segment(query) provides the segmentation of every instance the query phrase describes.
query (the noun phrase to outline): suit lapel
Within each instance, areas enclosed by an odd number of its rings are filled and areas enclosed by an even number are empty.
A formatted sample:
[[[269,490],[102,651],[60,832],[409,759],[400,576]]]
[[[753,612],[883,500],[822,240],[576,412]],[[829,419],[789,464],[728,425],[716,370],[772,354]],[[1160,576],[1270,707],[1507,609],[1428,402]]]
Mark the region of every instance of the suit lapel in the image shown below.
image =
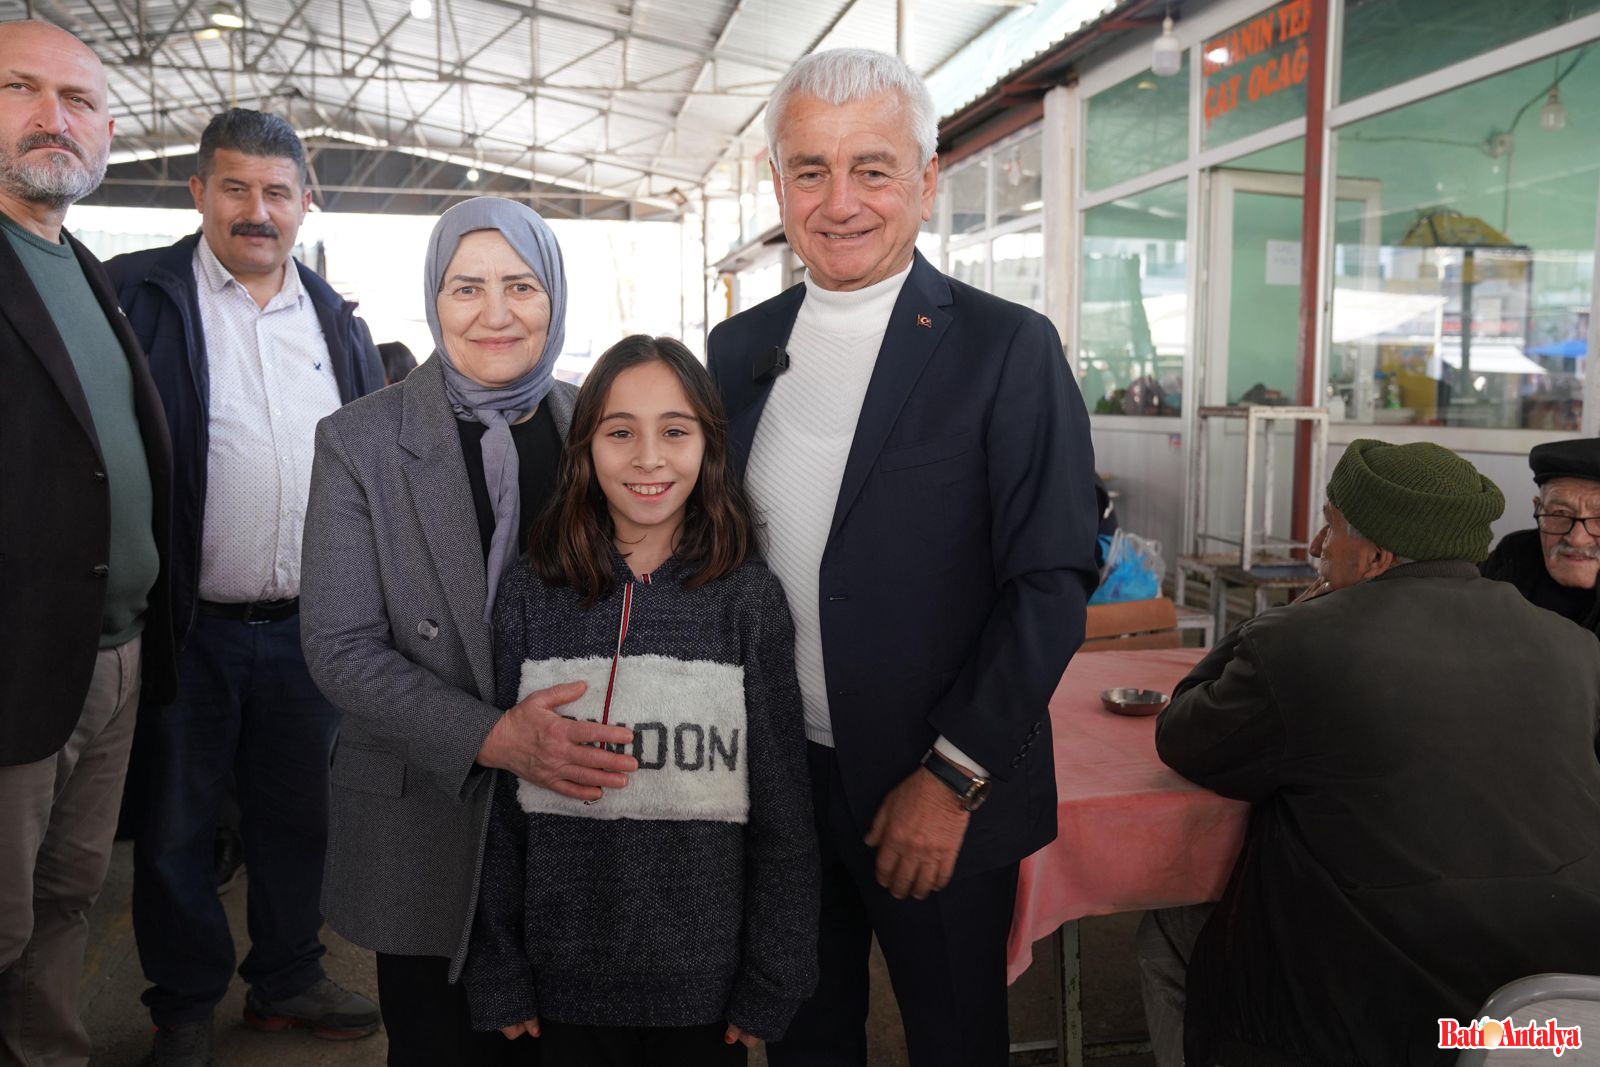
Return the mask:
[[[413,501],[436,572],[446,593],[449,608],[482,696],[495,693],[489,628],[482,618],[486,596],[486,576],[474,506],[455,420],[445,394],[442,371],[435,355],[416,369],[405,381],[400,442],[408,455],[401,459]]]
[[[759,319],[752,324],[751,339],[735,373],[743,375],[743,380],[731,383],[727,393],[742,399],[730,415],[730,430],[738,463],[742,465],[750,453],[757,427],[775,379],[756,382],[751,377],[755,363],[774,347],[786,345],[805,292],[803,284],[794,286],[762,308]]]
[[[0,310],[11,323],[20,337],[28,340],[27,347],[40,361],[60,392],[103,463],[103,458],[88,403],[71,360],[54,322],[8,238],[0,235],[0,277],[11,280],[0,288]]]
[[[949,286],[941,274],[917,253],[910,273],[894,306],[865,396],[845,467],[829,533],[830,543],[847,516],[892,429],[905,402],[951,322],[947,308],[951,301]]]

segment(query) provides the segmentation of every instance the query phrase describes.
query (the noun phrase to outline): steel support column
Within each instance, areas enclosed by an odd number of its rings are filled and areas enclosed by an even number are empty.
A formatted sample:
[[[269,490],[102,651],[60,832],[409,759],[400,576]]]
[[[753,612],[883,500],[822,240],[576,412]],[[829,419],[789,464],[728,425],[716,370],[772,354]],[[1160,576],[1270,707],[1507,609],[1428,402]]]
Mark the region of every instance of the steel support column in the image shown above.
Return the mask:
[[[1298,331],[1298,375],[1296,403],[1301,406],[1318,406],[1322,384],[1317,381],[1316,337],[1322,296],[1320,287],[1323,225],[1323,159],[1325,142],[1328,72],[1328,0],[1309,0],[1310,26],[1308,32],[1309,63],[1306,80],[1306,130],[1304,140],[1304,163],[1300,292]],[[1300,542],[1310,541],[1309,514],[1311,498],[1322,487],[1310,485],[1313,466],[1311,425],[1296,425],[1294,473],[1290,538]]]

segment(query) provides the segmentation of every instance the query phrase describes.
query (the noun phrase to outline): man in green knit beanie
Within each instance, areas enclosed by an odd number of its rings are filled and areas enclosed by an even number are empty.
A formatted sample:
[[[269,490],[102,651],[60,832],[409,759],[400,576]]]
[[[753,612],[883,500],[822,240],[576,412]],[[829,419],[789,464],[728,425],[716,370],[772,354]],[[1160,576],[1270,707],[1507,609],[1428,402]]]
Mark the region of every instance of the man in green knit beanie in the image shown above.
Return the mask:
[[[1180,775],[1253,808],[1237,865],[1218,904],[1151,911],[1138,931],[1142,985],[1157,1067],[1186,1063],[1345,1067],[1375,1064],[1448,1065],[1456,1052],[1440,1048],[1440,1019],[1466,1024],[1496,987],[1529,973],[1600,973],[1600,939],[1572,934],[1600,928],[1600,647],[1590,634],[1477,572],[1504,504],[1501,491],[1464,459],[1435,444],[1356,440],[1347,447],[1327,486],[1325,522],[1310,546],[1320,577],[1312,596],[1249,619],[1221,640],[1181,683],[1156,726],[1157,752]]]
[[[1447,449],[1428,441],[1396,446],[1372,439],[1357,439],[1348,446],[1328,483],[1323,525],[1309,546],[1320,578],[1301,601],[1368,580],[1401,563],[1460,559],[1477,565],[1487,559],[1492,524],[1505,509],[1500,489],[1466,460]]]

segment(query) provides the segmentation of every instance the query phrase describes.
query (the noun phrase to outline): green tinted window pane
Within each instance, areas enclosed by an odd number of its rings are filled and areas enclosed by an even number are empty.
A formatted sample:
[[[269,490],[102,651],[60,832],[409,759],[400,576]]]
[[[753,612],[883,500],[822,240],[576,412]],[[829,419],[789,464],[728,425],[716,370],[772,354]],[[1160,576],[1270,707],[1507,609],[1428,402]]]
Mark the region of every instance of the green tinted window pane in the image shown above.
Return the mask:
[[[1183,364],[1188,344],[1186,180],[1181,180],[1085,211],[1078,350],[1074,363],[1087,404],[1095,413],[1178,415],[1181,401]]]
[[[1600,10],[1600,0],[1344,0],[1340,92],[1343,100],[1353,100]]]
[[[1230,240],[1229,319],[1227,350],[1226,400],[1230,404],[1294,401],[1298,371],[1296,355],[1300,298],[1297,272],[1284,270],[1281,262],[1286,252],[1297,260],[1301,245],[1303,201],[1302,196],[1241,192],[1234,194]]]
[[[1578,430],[1593,284],[1597,200],[1600,196],[1600,113],[1575,102],[1600,100],[1600,63],[1578,49],[1352,125],[1338,135],[1339,173],[1371,190],[1363,205],[1340,205],[1335,251],[1329,386],[1351,421]],[[1540,123],[1543,100],[1557,77],[1565,114],[1560,123]]]
[[[1215,367],[1226,365],[1221,399],[1228,403],[1255,402],[1291,402],[1297,397],[1301,259],[1303,231],[1303,174],[1305,139],[1301,137],[1240,157],[1214,173],[1214,190],[1229,194],[1230,231],[1226,240],[1227,290],[1226,351],[1212,353]],[[1276,179],[1261,180],[1263,175],[1292,175],[1291,181]],[[1213,339],[1223,339],[1214,329]]]
[[[1286,0],[1206,40],[1202,46],[1202,144],[1206,149],[1216,147],[1304,115],[1309,61],[1309,32],[1312,7],[1310,0]]]
[[[1187,50],[1179,74],[1164,78],[1145,71],[1091,97],[1088,101],[1085,158],[1085,183],[1088,190],[1103,189],[1187,158],[1189,77]]]
[[[1237,169],[1281,173],[1303,174],[1305,159],[1305,141],[1303,137],[1297,137],[1288,141],[1231,160],[1225,165],[1231,169]]]

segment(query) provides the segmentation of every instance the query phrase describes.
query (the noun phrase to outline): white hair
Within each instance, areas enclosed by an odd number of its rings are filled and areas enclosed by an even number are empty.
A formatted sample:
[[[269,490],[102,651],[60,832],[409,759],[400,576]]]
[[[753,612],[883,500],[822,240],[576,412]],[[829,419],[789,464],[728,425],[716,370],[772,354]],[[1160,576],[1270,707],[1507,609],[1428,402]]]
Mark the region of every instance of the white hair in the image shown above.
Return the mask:
[[[1365,540],[1379,548],[1384,548],[1370,537],[1359,530],[1345,518],[1347,534],[1356,539]],[[1413,562],[1415,561],[1390,550],[1394,558],[1391,566],[1396,566]],[[1343,517],[1343,511],[1340,516]]]
[[[765,130],[770,160],[782,172],[777,152],[777,133],[791,97],[798,94],[809,95],[836,106],[892,91],[904,102],[920,154],[919,168],[925,167],[935,154],[939,126],[931,96],[923,79],[898,57],[871,49],[843,48],[814,53],[799,60],[779,82],[765,113]]]

